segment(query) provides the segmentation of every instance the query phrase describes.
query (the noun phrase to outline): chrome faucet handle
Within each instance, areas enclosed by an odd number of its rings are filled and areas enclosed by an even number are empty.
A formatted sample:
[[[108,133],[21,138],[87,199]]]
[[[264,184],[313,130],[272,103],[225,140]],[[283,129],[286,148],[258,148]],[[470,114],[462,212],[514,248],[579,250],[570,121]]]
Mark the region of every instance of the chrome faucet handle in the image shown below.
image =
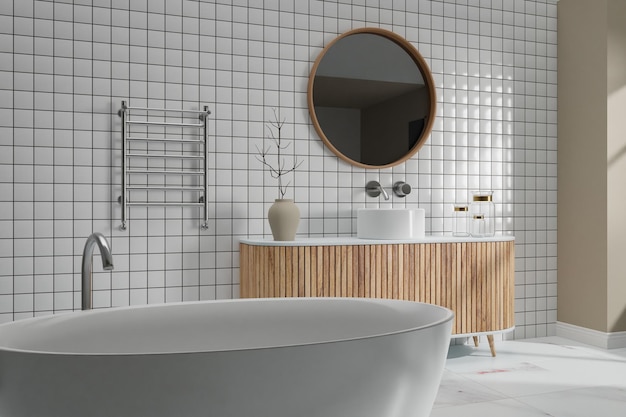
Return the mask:
[[[408,184],[402,181],[396,181],[393,186],[393,190],[396,196],[400,197],[404,197],[409,194],[410,194],[411,190],[411,186]]]
[[[373,197],[377,197],[382,193],[385,199],[385,200],[389,200],[389,196],[382,186],[380,184],[378,181],[369,181],[366,185],[365,189],[368,196]]]

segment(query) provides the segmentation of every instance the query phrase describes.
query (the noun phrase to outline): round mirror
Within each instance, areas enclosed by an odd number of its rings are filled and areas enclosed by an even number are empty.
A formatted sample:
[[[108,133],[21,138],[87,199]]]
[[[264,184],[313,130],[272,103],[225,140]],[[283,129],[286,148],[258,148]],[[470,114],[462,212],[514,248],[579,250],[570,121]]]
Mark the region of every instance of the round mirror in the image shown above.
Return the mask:
[[[431,131],[435,116],[436,96],[433,78],[423,57],[407,40],[392,32],[377,28],[361,28],[344,33],[327,45],[314,63],[308,82],[308,107],[315,129],[328,148],[342,159],[354,165],[366,168],[385,168],[401,163],[413,156],[423,145]]]

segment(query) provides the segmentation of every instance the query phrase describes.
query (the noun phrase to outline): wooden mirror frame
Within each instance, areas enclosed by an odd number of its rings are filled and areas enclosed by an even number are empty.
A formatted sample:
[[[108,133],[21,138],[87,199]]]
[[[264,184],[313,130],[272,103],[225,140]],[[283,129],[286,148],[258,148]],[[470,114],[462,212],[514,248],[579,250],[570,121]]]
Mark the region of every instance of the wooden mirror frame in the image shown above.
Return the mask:
[[[329,43],[322,51],[317,58],[311,70],[308,82],[307,97],[309,112],[314,127],[321,139],[329,149],[341,159],[355,166],[370,169],[380,169],[395,166],[404,162],[416,154],[426,141],[432,130],[436,114],[436,91],[433,77],[428,65],[417,49],[408,41],[396,33],[380,28],[366,28],[368,27],[351,30],[340,35]],[[329,49],[330,49],[338,42],[344,38],[356,34],[372,34],[384,37],[400,46],[412,59],[415,63],[423,78],[425,86],[428,90],[430,104],[429,111],[425,119],[424,128],[416,143],[404,156],[399,159],[383,165],[370,165],[351,159],[338,150],[328,138],[321,127],[316,114],[313,99],[313,90],[314,82],[318,67]]]

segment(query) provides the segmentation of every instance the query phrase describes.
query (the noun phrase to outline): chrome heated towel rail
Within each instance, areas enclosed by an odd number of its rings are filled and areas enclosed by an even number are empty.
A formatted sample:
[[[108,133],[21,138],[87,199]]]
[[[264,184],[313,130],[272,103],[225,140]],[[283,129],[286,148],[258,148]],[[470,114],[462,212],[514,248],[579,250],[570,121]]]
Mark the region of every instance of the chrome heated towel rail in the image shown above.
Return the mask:
[[[122,167],[121,194],[117,201],[121,204],[121,229],[127,229],[128,211],[131,206],[196,206],[203,209],[202,229],[208,229],[208,117],[210,113],[207,105],[201,110],[170,109],[128,106],[125,100],[117,114],[121,117],[122,154]]]

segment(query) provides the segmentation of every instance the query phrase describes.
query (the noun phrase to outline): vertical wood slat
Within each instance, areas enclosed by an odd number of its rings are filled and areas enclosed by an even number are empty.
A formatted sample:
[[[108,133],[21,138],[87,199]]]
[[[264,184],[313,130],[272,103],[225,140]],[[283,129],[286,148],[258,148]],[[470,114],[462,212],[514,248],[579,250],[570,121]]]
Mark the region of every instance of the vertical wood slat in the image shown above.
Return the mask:
[[[353,292],[355,297],[365,297],[365,246],[361,245],[355,248],[357,254],[354,258],[357,264],[354,268],[354,279],[356,283],[356,288]]]
[[[433,266],[432,291],[432,300],[433,304],[441,305],[441,244],[435,244],[431,253],[431,257],[434,267]]]
[[[485,327],[493,323],[497,323],[497,318],[493,316],[494,310],[490,308],[491,304],[491,281],[492,277],[491,270],[491,263],[492,257],[491,246],[491,242],[487,242],[483,247],[483,274],[484,278],[483,287],[483,301],[482,299],[483,316],[481,325]]]
[[[317,274],[317,296],[323,296],[324,282],[324,276],[326,275],[324,270],[324,266],[323,247],[316,247]]]
[[[240,244],[240,273],[241,297],[246,298],[254,297],[327,296],[393,298],[429,302],[447,307],[453,310],[456,316],[453,328],[454,334],[496,331],[514,326],[514,241],[480,242],[433,243],[419,244],[391,244],[331,246],[269,246]]]
[[[486,245],[479,244],[475,244],[476,250],[476,321],[475,325],[477,329],[483,327],[483,319],[485,311],[483,304],[483,300],[484,296],[483,291],[484,285],[484,273],[483,269],[484,265],[483,252],[483,247]]]
[[[241,298],[249,298],[252,296],[251,285],[250,281],[253,275],[249,269],[251,265],[251,258],[250,253],[254,248],[247,245],[240,244],[240,283],[241,287],[240,294]],[[241,283],[241,279],[245,279],[247,281],[245,283]]]
[[[408,300],[417,300],[419,295],[417,294],[419,293],[416,289],[416,277],[418,268],[419,256],[416,255],[417,251],[416,252],[417,245],[409,245],[409,254],[408,258],[409,268],[409,279],[408,286],[409,284]]]
[[[373,278],[375,282],[375,287],[374,285],[375,291],[371,294],[377,298],[381,298],[382,294],[381,288],[382,284],[382,276],[383,272],[382,267],[383,262],[382,257],[382,245],[375,245],[375,254],[373,260],[375,263],[375,270]]]
[[[403,281],[402,286],[402,292],[401,299],[405,300],[409,300],[410,286],[409,281],[410,283],[410,273],[411,275],[410,266],[410,245],[403,245],[402,273],[402,277]]]
[[[275,297],[275,290],[276,282],[278,281],[275,261],[277,253],[277,247],[272,248],[270,257],[268,259],[268,276],[267,274],[268,282],[268,295],[271,297]]]
[[[503,282],[499,277],[499,286],[498,290],[501,297],[505,295],[507,291],[506,282]],[[498,306],[506,315],[508,312],[508,306],[506,302],[503,302],[500,297],[498,300]],[[506,271],[506,259],[500,259],[499,262],[499,268],[501,273],[500,276]]]
[[[438,275],[438,284],[437,282],[438,290],[438,305],[444,306],[448,305],[447,301],[449,286],[445,284],[448,274],[449,261],[448,256],[448,248],[446,243],[439,244],[438,261],[438,266],[439,270]]]
[[[397,246],[393,245],[384,245],[383,249],[385,253],[385,261],[384,265],[386,280],[386,285],[383,289],[383,298],[392,298],[393,296],[393,249]]]
[[[429,296],[430,298],[430,245],[426,246],[427,245],[420,247],[420,272],[419,270],[420,280],[419,287],[422,294],[419,301],[428,303],[430,301]]]
[[[458,293],[457,308],[456,328],[455,333],[468,333],[469,327],[467,324],[468,308],[468,303],[467,298],[471,291],[468,291],[468,282],[470,279],[470,274],[467,272],[470,270],[468,261],[471,257],[468,253],[469,247],[469,243],[460,243],[460,266],[459,270],[460,272],[457,278],[457,295]]]
[[[450,309],[453,305],[453,298],[454,286],[452,282],[452,278],[454,275],[454,271],[456,267],[456,259],[454,255],[455,248],[455,244],[451,243],[446,243],[446,252],[447,256],[445,264],[446,264],[446,277],[444,283],[447,291],[446,294],[446,307]]]
[[[504,314],[508,314],[509,309],[508,308],[508,304],[502,299],[505,295],[507,291],[507,283],[500,278],[499,279],[499,284],[500,284],[498,289],[501,297],[498,300],[498,307],[502,310]],[[506,270],[507,265],[506,263],[506,259],[503,258],[499,261],[500,271],[501,272],[500,277]]]
[[[372,246],[368,245],[364,247],[364,277],[363,275],[364,286],[363,297],[371,296],[372,292],[371,287],[371,278],[372,274],[371,261],[371,247]]]
[[[461,288],[459,282],[461,275],[461,270],[462,260],[461,256],[462,244],[456,242],[454,250],[455,250],[454,259],[455,264],[453,264],[453,275],[450,280],[452,287],[452,304],[448,308],[458,307],[460,304],[461,292]],[[460,333],[461,330],[457,331],[458,321],[458,314],[457,312],[453,326],[452,332]]]
[[[510,320],[509,322],[511,328],[514,324],[514,302],[515,294],[514,281],[511,279],[507,280],[508,292],[507,296],[505,298],[508,302],[508,312],[507,316]],[[507,245],[506,249],[507,253],[505,260],[507,263],[508,267],[505,272],[507,276],[513,277],[515,272],[514,260],[515,258],[515,249],[514,245]]]
[[[468,332],[472,329],[476,328],[476,295],[477,265],[475,261],[476,259],[476,247],[474,243],[469,243],[469,252],[468,263],[469,269],[468,298],[469,304],[467,312],[468,323],[467,324]]]
[[[327,272],[330,272],[330,282],[329,291],[330,289],[329,295],[335,298],[340,290],[337,286],[337,284],[339,281],[337,275],[340,274],[340,269],[338,272],[337,263],[341,260],[337,260],[337,251],[336,247],[329,247],[330,263],[330,270]]]
[[[336,260],[337,270],[340,272],[337,276],[337,285],[336,283],[338,294],[339,296],[344,297],[347,291],[347,284],[346,280],[347,272],[346,262],[344,260],[347,255],[346,250],[346,246],[336,246]]]
[[[330,248],[326,246],[322,248],[323,254],[323,284],[324,287],[323,294],[324,297],[330,296],[330,259],[329,252]]]
[[[260,287],[264,277],[263,272],[263,266],[260,253],[261,253],[260,247],[256,246],[253,246],[249,254],[252,258],[251,262],[254,264],[252,273],[256,275],[249,278],[247,282],[251,284],[250,287],[250,297],[261,297],[263,293]],[[240,253],[240,262],[242,259]]]
[[[272,272],[270,269],[270,265],[272,258],[272,250],[267,250],[267,257],[263,257],[263,265],[262,286],[263,296],[266,297],[270,296],[270,280],[273,276]]]
[[[304,252],[306,247],[300,246],[297,248],[298,252],[298,275],[297,284],[298,282],[297,291],[298,297],[303,297],[305,294],[305,287],[304,283],[305,275],[305,269],[307,269],[307,265],[305,263],[305,256]]]
[[[283,261],[287,256],[287,252],[285,247],[278,247],[275,260],[277,265],[275,266],[278,271],[278,277],[276,277],[276,292],[277,296],[282,297],[286,296],[286,287],[284,278],[288,269],[290,269],[288,263]]]
[[[315,297],[317,294],[317,255],[315,251],[316,248],[313,246],[307,246],[305,254],[306,256],[305,265],[308,265],[308,271],[305,280],[307,284],[307,288],[305,288],[305,293],[308,293],[307,297]]]

